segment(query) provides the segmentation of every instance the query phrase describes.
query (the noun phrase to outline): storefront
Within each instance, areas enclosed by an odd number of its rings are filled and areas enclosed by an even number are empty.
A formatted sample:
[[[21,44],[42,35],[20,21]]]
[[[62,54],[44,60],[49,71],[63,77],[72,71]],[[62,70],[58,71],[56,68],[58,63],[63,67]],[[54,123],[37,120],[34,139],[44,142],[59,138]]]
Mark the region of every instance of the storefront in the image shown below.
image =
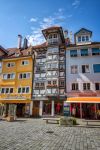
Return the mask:
[[[30,114],[30,106],[31,100],[26,100],[18,99],[16,100],[0,100],[0,116],[6,118],[4,117],[12,116],[23,117]]]
[[[72,116],[80,118],[93,119],[100,119],[100,97],[74,97],[70,98],[67,98],[67,101],[65,102],[70,103],[70,112]]]

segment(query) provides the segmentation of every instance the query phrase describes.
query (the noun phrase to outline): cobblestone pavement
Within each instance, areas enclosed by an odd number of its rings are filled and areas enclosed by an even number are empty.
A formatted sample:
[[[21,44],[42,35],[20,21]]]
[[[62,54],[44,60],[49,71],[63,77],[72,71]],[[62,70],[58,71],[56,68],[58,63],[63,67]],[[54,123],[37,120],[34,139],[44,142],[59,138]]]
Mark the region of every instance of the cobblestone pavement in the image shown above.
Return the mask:
[[[55,124],[46,124],[44,120],[40,119],[20,119],[19,121],[13,122],[0,121],[0,150],[100,150],[100,128],[94,128],[76,127],[60,127],[59,125]]]

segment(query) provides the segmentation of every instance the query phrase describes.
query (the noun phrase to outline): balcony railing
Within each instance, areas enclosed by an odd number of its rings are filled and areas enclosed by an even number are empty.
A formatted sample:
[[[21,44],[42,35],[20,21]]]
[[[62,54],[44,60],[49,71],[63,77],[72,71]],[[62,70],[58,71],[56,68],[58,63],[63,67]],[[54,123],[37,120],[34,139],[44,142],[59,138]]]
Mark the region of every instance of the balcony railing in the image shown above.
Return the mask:
[[[48,84],[47,87],[53,88],[57,88],[59,86],[57,84],[53,85],[54,84]]]

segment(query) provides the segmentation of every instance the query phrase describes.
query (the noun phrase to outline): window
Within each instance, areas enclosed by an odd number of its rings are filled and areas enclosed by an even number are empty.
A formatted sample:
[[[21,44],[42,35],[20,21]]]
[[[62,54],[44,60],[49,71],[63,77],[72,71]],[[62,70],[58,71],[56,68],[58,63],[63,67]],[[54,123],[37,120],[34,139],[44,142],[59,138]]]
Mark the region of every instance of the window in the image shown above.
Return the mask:
[[[100,48],[92,48],[92,55],[100,55]]]
[[[100,73],[100,64],[93,64],[93,67],[94,73]]]
[[[51,89],[47,89],[47,93],[50,94],[52,93],[52,90]]]
[[[53,82],[53,85],[57,85],[57,81],[55,79]]]
[[[90,72],[89,69],[89,65],[82,65],[82,73],[89,73]]]
[[[11,63],[7,63],[7,67],[14,67],[15,65],[15,63],[13,62],[9,62]]]
[[[2,94],[8,94],[13,93],[13,88],[2,88],[1,91]]]
[[[60,72],[60,77],[65,76],[65,73],[64,72]]]
[[[78,66],[77,65],[73,65],[72,67],[71,65],[71,74],[77,74],[78,72]]]
[[[15,78],[15,74],[13,73],[9,74],[3,74],[3,79],[14,79]]]
[[[59,90],[60,94],[64,94],[64,89],[61,89]]]
[[[82,49],[81,52],[81,56],[88,56],[88,49]]]
[[[19,87],[18,89],[18,93],[29,93],[30,88],[28,87]]]
[[[86,41],[89,41],[89,36],[86,36]]]
[[[30,73],[20,73],[19,75],[19,79],[29,79],[30,77]]]
[[[64,59],[64,57],[60,57],[60,60],[63,61]]]
[[[48,84],[51,85],[51,81],[48,81]]]
[[[83,83],[83,90],[90,90],[90,83]]]
[[[70,56],[72,57],[76,57],[77,55],[77,50],[70,50]]]
[[[35,83],[35,86],[38,87],[39,87],[39,83]]]
[[[78,42],[81,42],[81,36],[78,37]]]
[[[21,88],[18,88],[18,93],[21,93]]]
[[[55,35],[52,37],[57,38],[57,34],[53,34]]]
[[[78,83],[72,83],[72,90],[78,90]]]
[[[60,70],[65,69],[65,65],[64,64],[60,64]]]
[[[88,42],[89,40],[89,36],[78,36],[78,42]]]
[[[45,90],[40,90],[40,94],[43,95],[45,94]]]
[[[21,64],[24,65],[28,65],[29,63],[29,61],[27,60],[23,60]]]
[[[15,55],[17,58],[20,54],[19,53],[15,53]]]
[[[65,81],[60,81],[60,86],[63,87],[65,86]]]
[[[95,83],[95,90],[100,90],[100,83]]]
[[[85,39],[85,36],[82,36],[82,40],[84,43]]]
[[[54,53],[58,52],[59,51],[58,47],[52,47],[54,48],[49,48],[48,47],[47,52]]]

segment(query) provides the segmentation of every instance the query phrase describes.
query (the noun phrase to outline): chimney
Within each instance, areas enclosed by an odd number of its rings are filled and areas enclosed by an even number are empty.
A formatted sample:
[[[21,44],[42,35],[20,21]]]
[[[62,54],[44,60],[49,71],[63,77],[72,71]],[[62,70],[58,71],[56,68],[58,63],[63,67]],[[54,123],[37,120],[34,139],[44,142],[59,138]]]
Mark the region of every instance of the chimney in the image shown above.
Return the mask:
[[[64,37],[65,39],[68,38],[68,30],[64,30]]]
[[[21,49],[22,40],[22,36],[20,35],[18,35],[18,49]]]
[[[26,37],[25,36],[24,41],[23,48],[26,49],[28,48],[28,41]]]

